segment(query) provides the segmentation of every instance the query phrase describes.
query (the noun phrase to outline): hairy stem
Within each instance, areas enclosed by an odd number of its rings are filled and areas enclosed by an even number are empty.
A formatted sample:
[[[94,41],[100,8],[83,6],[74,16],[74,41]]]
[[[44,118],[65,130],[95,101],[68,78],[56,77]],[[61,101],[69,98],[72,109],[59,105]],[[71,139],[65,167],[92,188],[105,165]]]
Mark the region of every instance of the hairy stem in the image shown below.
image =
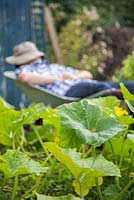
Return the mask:
[[[47,156],[48,158],[49,156],[49,154],[43,143],[43,142],[38,132],[34,126],[32,127],[41,145]]]
[[[16,175],[14,179],[14,185],[12,194],[11,199],[11,200],[15,200],[16,193],[18,185],[18,175]]]
[[[80,195],[82,200],[84,200],[84,197],[82,184],[80,181]]]
[[[97,195],[98,193],[99,200],[103,200],[103,199],[100,187],[98,179],[98,177],[96,177],[95,180],[97,191]],[[94,157],[96,157],[96,151],[94,146],[92,146],[92,152]]]

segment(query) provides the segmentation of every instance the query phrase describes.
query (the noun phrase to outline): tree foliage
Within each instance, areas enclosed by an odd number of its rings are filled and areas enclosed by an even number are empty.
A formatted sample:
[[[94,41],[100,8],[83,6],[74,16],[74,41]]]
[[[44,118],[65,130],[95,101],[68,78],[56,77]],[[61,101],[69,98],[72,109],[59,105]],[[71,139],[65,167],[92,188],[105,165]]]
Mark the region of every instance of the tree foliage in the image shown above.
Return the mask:
[[[91,7],[96,7],[101,19],[101,24],[106,27],[113,25],[117,25],[133,27],[134,25],[133,23],[134,19],[133,9],[134,5],[134,1],[132,0],[127,1],[125,0],[118,1],[116,0],[108,0],[110,1],[104,0],[80,0],[82,1],[74,0],[73,1],[71,0],[66,1],[60,0],[46,0],[50,7],[54,8],[53,9],[54,14],[57,19],[57,22],[59,22],[57,25],[58,31],[62,25],[63,26],[69,19],[70,19],[72,15],[77,13],[81,13],[83,7],[85,6],[89,9],[93,8]]]

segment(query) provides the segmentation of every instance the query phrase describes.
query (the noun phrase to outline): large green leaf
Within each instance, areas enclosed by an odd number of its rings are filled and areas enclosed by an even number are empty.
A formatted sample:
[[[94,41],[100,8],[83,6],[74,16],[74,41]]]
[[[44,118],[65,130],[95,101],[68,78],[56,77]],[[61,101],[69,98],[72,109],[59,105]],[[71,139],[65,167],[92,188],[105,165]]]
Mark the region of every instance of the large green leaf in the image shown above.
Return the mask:
[[[71,149],[63,149],[59,147],[56,143],[50,142],[45,143],[45,145],[52,154],[69,169],[74,176],[77,182],[77,183],[74,184],[76,188],[75,188],[77,193],[80,194],[80,188],[78,188],[78,184],[76,184],[81,182],[83,185],[83,193],[86,194],[87,194],[90,188],[95,185],[95,178],[97,177],[99,178],[103,176],[120,176],[120,171],[113,163],[106,160],[102,155],[98,155],[98,156],[85,159],[81,158],[81,153],[79,153]],[[99,184],[103,183],[102,182],[101,178]],[[88,181],[88,185],[87,183]]]
[[[123,83],[120,83],[121,90],[123,94],[124,99],[132,101],[134,101],[134,95],[130,93],[126,87],[125,87]]]
[[[48,196],[44,195],[37,194],[37,200],[82,200],[78,197],[74,197],[73,195],[69,194],[67,196],[55,197]]]
[[[10,136],[14,137],[15,134],[21,134],[20,128],[24,125],[26,124],[30,124],[34,123],[36,119],[39,119],[41,113],[44,112],[45,108],[44,105],[40,104],[34,104],[30,106],[29,107],[29,108],[24,109],[20,111],[17,111],[13,109],[4,109],[3,112],[0,112],[0,143],[4,144],[5,145],[11,145],[11,141]]]
[[[134,139],[133,134],[128,134],[126,139],[125,140],[123,136],[122,136],[110,139],[110,144],[109,142],[105,144],[105,148],[103,149],[107,152],[110,152],[116,155],[120,155],[119,156],[123,153],[123,156],[126,157],[130,157],[130,153],[132,150],[133,148],[134,150],[134,143],[133,145],[134,141],[133,143]],[[112,149],[111,147],[112,145]]]
[[[8,109],[4,110],[4,111],[0,113],[0,143],[2,143],[2,144],[10,146],[11,144],[11,140],[10,136],[11,136],[13,131],[15,131],[17,127],[14,127],[13,122],[16,118],[17,119],[20,115],[19,111],[16,111],[12,109]]]
[[[0,130],[0,143],[4,145],[11,146],[12,145],[10,135],[5,132]]]
[[[5,174],[6,178],[8,178],[12,177],[16,175],[23,174],[30,174],[35,173],[37,176],[41,174],[39,173],[45,173],[47,168],[41,166],[39,163],[32,160],[25,154],[17,150],[7,150],[7,152],[1,156],[0,157],[0,171],[1,171]]]
[[[113,163],[108,161],[101,155],[95,156],[97,157],[92,157],[85,159],[81,158],[81,153],[77,152],[72,149],[64,149],[59,147],[56,143],[51,142],[47,142],[44,144],[53,155],[55,155],[56,158],[67,166],[67,168],[71,171],[74,176],[74,177],[78,178],[80,174],[81,174],[84,172],[88,172],[88,175],[90,172],[90,175],[95,177],[106,176],[120,176],[120,171]],[[88,169],[88,171],[85,171],[85,169]]]
[[[82,144],[90,144],[95,146],[95,147],[99,146],[109,139],[110,138],[114,137],[116,135],[121,131],[125,130],[126,126],[114,118],[107,115],[103,113],[101,109],[98,106],[90,104],[88,100],[82,100],[79,102],[74,102],[69,104],[65,104],[58,107],[58,113],[61,118],[61,145],[64,147],[78,147]]]
[[[125,100],[125,102],[126,102],[128,106],[132,113],[133,112],[134,114],[134,100],[133,102],[128,100]]]
[[[115,106],[119,106],[121,102],[120,100],[113,96],[109,96],[107,97],[102,97],[90,99],[88,99],[88,102],[91,104],[99,106],[105,113],[109,114],[113,112]]]
[[[120,83],[121,90],[123,94],[123,96],[125,100],[125,101],[127,104],[130,110],[134,113],[134,94],[131,94],[128,90],[124,85],[123,83]]]

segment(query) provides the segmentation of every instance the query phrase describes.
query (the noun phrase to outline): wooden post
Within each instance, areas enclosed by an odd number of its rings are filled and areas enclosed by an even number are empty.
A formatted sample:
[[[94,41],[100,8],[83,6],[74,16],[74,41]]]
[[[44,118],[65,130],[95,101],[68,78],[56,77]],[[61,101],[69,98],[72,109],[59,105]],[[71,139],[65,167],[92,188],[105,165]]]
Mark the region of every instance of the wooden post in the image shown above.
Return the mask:
[[[63,61],[60,48],[58,41],[58,38],[54,23],[53,17],[50,9],[46,4],[45,6],[45,20],[48,31],[50,38],[50,39],[52,43],[53,48],[57,61],[59,64],[63,64]]]

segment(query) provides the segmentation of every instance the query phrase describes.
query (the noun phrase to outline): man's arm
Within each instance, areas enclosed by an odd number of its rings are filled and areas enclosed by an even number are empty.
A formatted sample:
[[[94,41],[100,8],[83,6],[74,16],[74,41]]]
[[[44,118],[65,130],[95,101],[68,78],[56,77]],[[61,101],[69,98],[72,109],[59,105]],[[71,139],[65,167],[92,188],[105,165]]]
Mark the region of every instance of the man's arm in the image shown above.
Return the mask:
[[[44,74],[40,74],[35,72],[22,72],[18,75],[18,79],[22,82],[24,83],[39,84],[49,84],[61,81],[65,80],[64,79],[63,77],[53,77],[45,76]]]
[[[92,79],[93,77],[91,73],[87,71],[78,71],[73,75],[69,73],[64,73],[61,77],[45,76],[45,74],[41,74],[34,72],[21,72],[18,76],[18,78],[21,82],[35,84],[49,84],[57,82],[60,82],[66,80],[70,80],[87,79]]]

